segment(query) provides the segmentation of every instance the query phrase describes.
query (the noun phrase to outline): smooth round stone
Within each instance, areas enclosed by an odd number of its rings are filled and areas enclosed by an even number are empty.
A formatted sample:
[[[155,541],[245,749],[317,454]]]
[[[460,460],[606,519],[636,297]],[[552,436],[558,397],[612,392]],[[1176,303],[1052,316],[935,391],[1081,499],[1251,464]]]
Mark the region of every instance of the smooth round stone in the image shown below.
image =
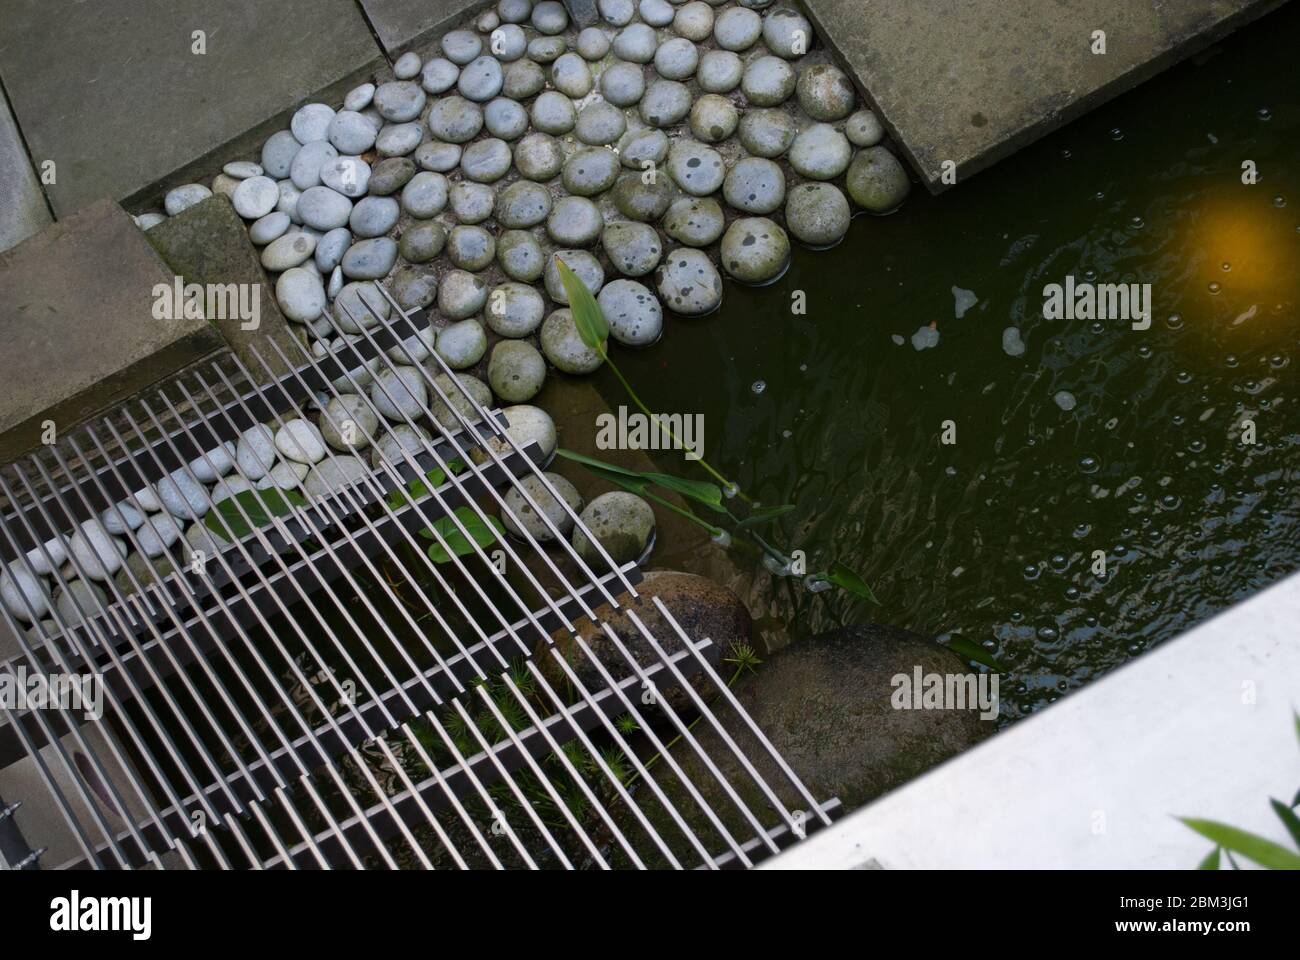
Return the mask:
[[[37,575],[48,575],[67,561],[67,554],[66,549],[62,541],[58,539],[52,539],[27,552],[26,558]],[[138,509],[143,509],[144,505],[137,496],[137,503]]]
[[[344,285],[344,280],[341,265],[336,265],[329,275],[329,280],[326,286],[327,299],[331,300],[335,299]]]
[[[493,350],[488,366],[488,381],[494,393],[503,401],[510,403],[522,403],[534,397],[540,390],[545,380],[546,364],[541,354],[529,342],[518,340],[504,340],[497,343]]]
[[[655,68],[661,77],[670,80],[684,80],[690,78],[696,71],[699,61],[699,53],[694,43],[682,37],[677,37],[668,40],[659,46],[653,60]]]
[[[304,144],[295,157],[290,170],[290,178],[295,187],[303,191],[321,184],[320,172],[325,163],[336,158],[339,152],[326,140],[316,140]]]
[[[359,157],[351,156],[341,156],[325,163],[322,167],[320,173],[322,185],[350,198],[362,197],[367,193],[371,174],[371,167]]]
[[[344,110],[356,112],[362,111],[371,105],[376,87],[375,84],[367,82],[359,85],[347,93],[344,99]]]
[[[449,405],[435,394],[432,412],[435,422],[445,430],[456,430],[462,426],[460,418],[472,423],[481,419],[473,404],[486,409],[492,405],[491,391],[483,381],[469,374],[457,373],[454,380],[445,373],[434,378],[434,382],[451,401]]]
[[[329,106],[319,103],[309,103],[298,109],[291,118],[290,129],[294,137],[302,144],[327,139],[329,127],[335,115],[335,111]]]
[[[521,175],[530,180],[544,182],[551,180],[560,172],[563,162],[563,153],[559,143],[550,135],[543,133],[530,133],[521,139],[514,147],[514,162]]]
[[[496,218],[499,225],[509,229],[521,229],[534,226],[544,221],[550,211],[552,203],[549,191],[540,185],[528,180],[520,180],[508,186],[498,195],[495,207]]]
[[[649,169],[651,165],[660,165],[666,159],[669,148],[668,136],[661,130],[644,128],[639,130],[629,131],[620,139],[618,146],[620,158],[624,167],[639,171]]]
[[[427,117],[428,125],[435,138],[449,143],[464,143],[472,139],[479,133],[483,125],[482,109],[478,105],[458,96],[444,96],[437,100],[430,109]]]
[[[256,480],[266,475],[276,459],[276,449],[274,443],[274,431],[264,424],[259,424],[243,432],[238,439],[236,458],[239,474],[235,477],[222,482],[229,484],[238,479]]]
[[[370,474],[363,461],[353,456],[345,455],[330,458],[316,465],[310,469],[303,483],[303,490],[309,497],[320,498],[330,496],[364,480]]]
[[[580,32],[576,40],[576,50],[585,59],[589,61],[597,61],[603,59],[610,50],[610,39],[604,31],[596,27],[587,27]]]
[[[164,197],[164,209],[169,216],[175,216],[192,206],[213,195],[211,190],[205,186],[193,183],[176,187],[169,191]]]
[[[610,188],[617,180],[621,167],[618,156],[611,150],[598,147],[589,147],[577,151],[565,162],[562,172],[563,184],[569,193],[587,197],[593,196]]]
[[[633,277],[642,276],[652,271],[658,265],[662,249],[657,230],[645,223],[626,221],[617,221],[607,225],[602,236],[602,246],[611,263],[622,274]]]
[[[354,235],[359,238],[370,238],[383,236],[396,225],[401,209],[397,201],[391,197],[372,197],[363,198],[355,204],[349,220],[349,225]]]
[[[633,280],[619,279],[604,286],[597,297],[598,303],[614,340],[629,346],[643,346],[656,342],[662,334],[663,324],[662,309],[657,298],[646,286]]]
[[[249,238],[254,245],[263,246],[283,235],[289,228],[291,221],[287,213],[273,211],[258,219],[249,229]],[[278,188],[275,195],[278,203]]]
[[[577,117],[575,133],[578,140],[589,145],[607,145],[616,142],[626,130],[626,119],[621,110],[608,102],[595,101],[582,108]]]
[[[728,172],[723,184],[723,195],[728,204],[740,211],[753,214],[769,214],[778,209],[785,200],[786,188],[783,171],[775,162],[763,158],[750,157],[737,161]]]
[[[267,476],[258,481],[254,485],[255,489],[263,490],[272,488],[283,489],[295,489],[301,486],[310,469],[308,464],[282,460],[274,465]]]
[[[381,434],[377,435],[371,453],[372,464],[378,469],[385,463],[396,465],[402,465],[407,463],[406,453],[413,457],[427,452],[428,446],[432,446],[432,438],[428,431],[419,426],[413,427],[404,423],[393,425]]]
[[[518,24],[527,21],[532,8],[532,0],[499,0],[496,10],[502,22]]]
[[[710,245],[721,236],[725,226],[725,216],[719,203],[712,198],[702,198],[682,197],[671,204],[663,220],[664,230],[671,238],[689,246],[702,247]]]
[[[754,11],[740,7],[727,9],[717,17],[714,24],[713,35],[719,47],[726,51],[738,52],[747,50],[757,42],[762,32],[762,18]]]
[[[261,255],[261,262],[264,268],[273,272],[282,272],[301,265],[312,257],[318,242],[312,235],[296,231],[281,236],[264,248]]]
[[[724,234],[720,247],[720,260],[727,273],[740,282],[757,285],[769,283],[782,275],[789,265],[791,249],[788,237],[783,229],[773,221],[764,217],[735,219]]]
[[[379,113],[373,104],[359,112],[368,121],[377,132],[385,125],[385,120]]]
[[[368,150],[374,144],[376,133],[370,122],[357,111],[344,110],[335,115],[329,126],[327,140],[343,155],[358,155]]]
[[[283,457],[294,462],[310,465],[324,459],[325,449],[323,437],[317,427],[305,419],[295,418],[283,424],[275,434],[274,441],[276,448]]]
[[[791,96],[796,86],[796,74],[789,64],[779,58],[768,55],[751,61],[746,67],[742,76],[741,89],[750,105],[758,107],[769,107],[781,104]]]
[[[352,200],[325,186],[314,186],[304,190],[297,201],[296,210],[301,222],[314,229],[328,231],[347,224],[353,208]]]
[[[477,225],[457,225],[449,232],[445,251],[448,257],[455,266],[470,271],[478,271],[484,269],[491,264],[495,257],[495,241],[491,233]]]
[[[150,211],[133,218],[137,226],[143,231],[147,231],[153,227],[167,219],[166,214],[154,211]]]
[[[556,261],[562,261],[588,289],[594,295],[598,293],[604,282],[604,271],[598,259],[586,250],[558,250],[548,260],[544,275],[544,283],[548,296],[555,302],[568,305],[569,298],[561,280]]]
[[[107,580],[121,568],[126,549],[124,544],[109,535],[97,521],[91,520],[80,524],[69,540],[68,548],[72,558],[88,578],[96,580]]]
[[[412,216],[421,219],[429,219],[441,213],[448,203],[449,195],[448,182],[442,174],[429,171],[422,171],[413,177],[401,191],[401,208]]]
[[[639,112],[643,121],[649,125],[662,128],[672,126],[678,123],[688,115],[692,104],[689,89],[681,83],[670,80],[657,80],[649,85],[639,105]]]
[[[674,7],[666,0],[641,0],[638,7],[638,11],[642,20],[653,27],[665,27],[673,21],[674,13]]]
[[[423,132],[422,126],[417,122],[384,125],[378,132],[375,143],[375,151],[382,157],[401,157],[412,153],[419,145]]]
[[[449,201],[452,212],[462,223],[472,224],[481,222],[492,215],[496,196],[490,186],[472,182],[461,181],[453,184],[449,192]]]
[[[485,316],[488,327],[501,336],[515,338],[528,336],[542,323],[545,311],[545,301],[535,288],[523,283],[507,282],[493,288],[488,297]]]
[[[581,56],[575,53],[565,53],[554,62],[551,68],[551,79],[555,88],[562,93],[574,99],[580,99],[588,94],[593,86],[593,79],[589,68]]]
[[[482,326],[477,319],[466,319],[448,325],[437,333],[436,351],[449,367],[456,370],[466,369],[478,363],[487,351],[487,338]]]
[[[733,134],[739,121],[739,113],[730,100],[725,97],[714,94],[707,94],[698,98],[692,107],[690,114],[690,124],[691,132],[698,140],[709,143],[721,142]]]
[[[568,26],[568,16],[563,4],[554,0],[543,0],[533,7],[531,18],[532,25],[538,32],[547,35],[557,35],[563,32]]]
[[[897,158],[882,145],[860,150],[847,171],[846,188],[851,198],[860,206],[874,214],[885,214],[896,210],[906,199],[910,192],[911,184],[907,172]]]
[[[352,282],[344,286],[335,301],[334,316],[340,328],[347,334],[360,334],[363,328],[373,327],[382,320],[386,320],[391,315],[391,305],[374,283],[368,282]]]
[[[32,622],[40,620],[50,609],[51,597],[46,582],[32,574],[20,563],[10,563],[0,574],[0,600],[13,616],[24,622]]]
[[[721,302],[723,289],[721,277],[707,255],[699,249],[678,248],[668,252],[655,274],[657,288],[663,304],[678,314],[695,316],[707,314],[716,309]]]
[[[676,191],[669,177],[659,173],[647,184],[643,178],[645,174],[625,174],[614,187],[613,198],[616,207],[622,215],[636,221],[653,222],[660,219],[676,195]]]
[[[813,29],[809,21],[792,7],[782,6],[772,10],[764,17],[762,34],[765,43],[774,54],[785,59],[793,59],[798,57],[812,49],[814,36]]]
[[[864,109],[856,112],[846,121],[844,131],[849,140],[854,146],[861,147],[875,146],[883,139],[884,133],[881,123],[872,111]]]
[[[489,133],[503,140],[516,140],[526,132],[529,120],[526,108],[513,100],[500,97],[488,103],[484,108],[484,123]]]
[[[207,557],[213,557],[222,551],[223,542],[216,539],[208,527],[203,522],[193,522],[186,528],[184,536],[187,547],[184,554],[187,559],[192,557],[194,552],[201,551]],[[243,480],[232,476],[231,480]],[[214,492],[214,502],[218,499]]]
[[[159,499],[164,509],[173,515],[188,517],[192,515],[203,516],[211,506],[206,487],[191,475],[189,471],[183,468],[173,472],[158,482],[156,486]]]
[[[351,245],[353,239],[350,231],[344,227],[339,227],[327,231],[317,242],[314,257],[314,261],[318,270],[323,274],[332,273],[341,263],[343,256]]]
[[[482,40],[470,30],[458,29],[450,31],[444,35],[440,43],[441,50],[446,58],[454,64],[461,66],[468,64],[482,54]]]
[[[277,179],[282,179],[288,177],[293,159],[302,145],[289,130],[282,130],[272,135],[263,146],[261,154],[261,166],[267,175]]]
[[[233,201],[234,194],[242,181],[229,176],[223,173],[219,173],[212,181],[211,188],[213,195],[225,197]]]
[[[111,602],[106,591],[96,585],[78,577],[69,581],[66,587],[59,587],[54,594],[54,605],[57,612],[68,625],[75,625],[83,622],[83,612],[93,618],[95,612]],[[147,582],[151,579],[140,570],[137,574],[137,579]],[[140,567],[138,560],[133,569]],[[107,576],[96,579],[107,580]],[[57,631],[57,620],[53,629]],[[123,575],[119,571],[118,578]],[[68,575],[75,576],[75,572]]]
[[[233,468],[235,448],[233,443],[227,443],[208,451],[203,455],[195,458],[187,464],[188,468],[200,482],[207,483],[213,482]],[[110,532],[116,532],[110,528]]]
[[[385,367],[376,373],[369,390],[371,399],[378,412],[388,419],[402,421],[407,417],[414,419],[420,417],[428,402],[429,395],[423,372],[415,367],[398,365],[391,367]]]
[[[302,193],[290,180],[286,179],[278,182],[277,186],[279,195],[276,211],[288,213],[292,222],[300,224],[303,222],[298,210],[298,203]]]
[[[408,80],[414,77],[421,71],[421,61],[419,56],[413,52],[409,52],[402,55],[393,65],[393,72],[395,77],[400,80]]]
[[[572,541],[575,551],[590,564],[606,563],[597,544],[617,565],[637,561],[645,552],[650,543],[655,527],[654,512],[646,501],[632,493],[625,491],[612,491],[600,495],[590,502],[580,515],[581,525],[576,525],[572,535]],[[584,530],[589,531],[595,543],[587,535]]]
[[[540,132],[555,135],[562,135],[572,130],[576,121],[576,112],[571,100],[560,92],[548,90],[540,94],[534,102],[531,112],[532,125]]]
[[[620,27],[625,26],[631,22],[637,12],[634,0],[598,0],[597,7],[600,16],[603,21],[611,26]]]
[[[433,58],[423,66],[420,77],[420,83],[422,88],[426,93],[435,95],[444,93],[455,85],[459,77],[460,69],[457,65],[444,58]]]
[[[368,192],[373,196],[389,196],[401,188],[412,179],[416,172],[416,164],[408,157],[390,157],[378,162],[369,173]]]
[[[743,62],[735,53],[724,50],[709,50],[702,55],[696,75],[696,80],[702,90],[707,93],[716,94],[728,93],[740,85],[744,70]]]
[[[532,39],[528,42],[527,53],[528,57],[540,64],[548,64],[552,62],[566,51],[566,43],[564,37],[554,36],[540,36]]]
[[[537,280],[543,273],[546,261],[546,256],[539,243],[530,233],[520,230],[508,230],[499,237],[497,242],[498,262],[506,275],[517,281],[530,282]]]
[[[387,275],[395,263],[397,255],[397,243],[389,237],[377,237],[359,241],[348,250],[341,263],[344,275],[350,279],[378,279]]]
[[[840,120],[848,116],[852,112],[856,102],[856,94],[849,78],[835,66],[828,64],[817,64],[805,68],[800,74],[797,82],[796,93],[799,104],[812,119],[825,122]]]
[[[465,148],[461,160],[461,170],[468,179],[482,183],[491,183],[502,178],[510,169],[512,162],[511,147],[504,141],[494,137],[476,141]]]
[[[546,222],[548,235],[558,244],[568,247],[581,247],[590,245],[597,240],[603,227],[603,219],[598,208],[587,198],[568,196],[554,204]]]
[[[421,144],[414,153],[413,158],[415,162],[421,169],[445,174],[458,166],[463,149],[460,145],[440,142],[435,140],[430,140]]]
[[[668,172],[679,188],[694,196],[705,196],[714,192],[721,187],[726,173],[721,156],[716,150],[692,140],[680,140],[671,147],[667,162]]]
[[[545,86],[545,73],[538,64],[531,60],[517,60],[506,67],[502,90],[503,95],[517,101],[528,99],[538,94]]]
[[[738,138],[741,144],[750,154],[770,159],[781,156],[791,147],[797,135],[797,128],[793,117],[784,110],[779,109],[747,110],[741,117],[738,127]]]
[[[851,213],[848,201],[836,186],[826,183],[806,183],[798,186],[790,191],[786,204],[786,226],[797,239],[814,248],[825,248],[838,243],[848,231]]]
[[[654,29],[643,23],[632,23],[620,30],[616,35],[612,43],[612,51],[618,58],[633,63],[646,64],[653,60],[658,44]]]
[[[161,556],[167,549],[183,537],[183,529],[176,519],[168,513],[153,514],[139,531],[136,538],[141,552],[147,557],[154,558]]]
[[[492,56],[480,56],[461,69],[457,85],[458,92],[468,100],[480,103],[488,101],[500,93],[503,85],[504,75],[500,62]]]
[[[587,374],[597,369],[603,362],[601,355],[584,344],[569,309],[554,310],[543,322],[539,339],[543,354],[557,369],[570,374]]]
[[[413,263],[423,263],[434,259],[444,248],[448,233],[442,224],[435,222],[427,222],[412,226],[404,231],[399,242],[399,253],[407,261]]]
[[[819,123],[808,128],[796,137],[789,151],[789,162],[795,171],[808,179],[829,180],[838,176],[848,168],[853,151],[846,137],[832,126]]]
[[[437,277],[431,270],[407,266],[402,266],[394,273],[391,283],[393,296],[405,311],[415,310],[423,308],[433,303],[437,292]]]
[[[250,161],[234,161],[224,165],[222,171],[226,175],[237,180],[243,180],[263,175],[264,171],[260,164]]]
[[[537,407],[528,405],[512,405],[501,410],[507,420],[506,437],[489,437],[485,446],[499,456],[506,456],[514,449],[510,441],[520,449],[531,443],[535,443],[543,463],[549,461],[557,446],[556,430],[552,418],[544,411]],[[483,449],[471,450],[471,456],[476,462],[483,463],[491,459]]]
[[[644,68],[637,64],[618,62],[608,67],[600,76],[599,84],[602,95],[609,104],[621,108],[629,107],[639,102],[645,92]]]
[[[126,502],[122,502],[103,511],[99,516],[99,521],[107,532],[114,535],[122,535],[128,530],[136,530],[144,521],[144,513],[136,509]]]
[[[439,286],[437,301],[439,310],[443,315],[452,320],[465,319],[476,315],[482,311],[486,302],[488,290],[487,283],[481,278],[463,270],[453,269],[445,274]]]
[[[700,44],[714,31],[714,9],[698,0],[681,6],[672,17],[672,29],[674,33]]]
[[[289,320],[305,323],[314,320],[320,316],[326,304],[326,293],[319,274],[313,268],[293,267],[282,273],[276,282],[276,297],[282,313]]]
[[[525,532],[538,544],[556,540],[556,530],[560,537],[568,537],[574,526],[574,516],[583,509],[583,499],[572,483],[559,474],[547,472],[544,476],[560,499],[548,489],[542,479],[535,475],[525,476],[517,486],[512,486],[503,497],[504,507],[501,514],[502,523],[506,530],[515,536],[523,538]]]
[[[527,36],[522,28],[514,24],[498,25],[490,29],[489,48],[493,55],[503,62],[511,62],[519,60],[525,54],[527,47]]]
[[[246,180],[240,181],[231,200],[234,205],[235,212],[245,220],[258,220],[274,210],[279,200],[279,188],[271,177],[251,177]]]

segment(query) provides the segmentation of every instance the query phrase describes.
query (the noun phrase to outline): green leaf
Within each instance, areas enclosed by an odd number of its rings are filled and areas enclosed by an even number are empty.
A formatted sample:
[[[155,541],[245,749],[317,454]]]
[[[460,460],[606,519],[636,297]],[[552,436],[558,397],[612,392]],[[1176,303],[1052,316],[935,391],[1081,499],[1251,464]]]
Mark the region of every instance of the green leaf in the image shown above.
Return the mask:
[[[554,260],[569,303],[570,310],[581,339],[587,347],[603,354],[604,344],[609,335],[609,330],[601,309],[588,288],[556,254]]]
[[[557,454],[565,458],[582,464],[586,466],[601,468],[608,471],[619,473],[632,477],[641,478],[645,477],[642,473],[610,463],[603,461],[563,448],[557,448]]]
[[[228,542],[243,538],[257,528],[268,526],[274,517],[281,517],[291,513],[297,507],[307,507],[307,500],[294,490],[286,490],[273,487],[264,490],[245,490],[218,502],[205,516],[204,523],[213,534]]]
[[[866,599],[877,606],[879,602],[869,587],[856,572],[840,561],[835,561],[831,566],[825,577],[827,581]]]
[[[1270,798],[1270,803],[1278,816],[1282,820],[1298,849],[1300,849],[1300,819],[1293,810],[1278,800]]]
[[[1188,827],[1227,850],[1237,852],[1256,863],[1269,869],[1300,870],[1300,854],[1290,851],[1271,841],[1248,832],[1219,822],[1192,818],[1178,818]]]
[[[447,480],[446,475],[442,469],[435,467],[422,477],[411,480],[405,486],[406,493],[405,497],[400,491],[392,491],[386,499],[387,505],[393,510],[399,509],[407,504],[408,500],[418,500],[428,495],[430,491],[438,488]],[[448,462],[448,468],[453,475],[459,475],[466,467],[462,460],[456,459]]]
[[[959,637],[951,640],[943,646],[965,659],[973,660],[1001,673],[1008,672],[983,646],[969,639]]]
[[[1220,849],[1217,845],[1211,851],[1198,865],[1197,870],[1218,870],[1220,866]]]
[[[672,475],[659,473],[643,473],[643,477],[653,483],[704,504],[716,512],[727,513],[726,509],[722,504],[722,495],[720,487],[713,483],[684,479]]]
[[[795,504],[782,504],[758,509],[739,522],[738,527],[745,528],[756,526],[768,522],[795,509]]]
[[[432,526],[445,542],[450,552],[437,542],[430,545],[427,550],[428,558],[435,563],[449,563],[453,556],[460,557],[473,553],[473,544],[456,527],[452,517],[441,517]],[[486,548],[504,535],[504,528],[495,517],[487,517],[487,524],[470,506],[461,506],[452,511],[478,547]],[[434,535],[429,529],[419,531],[422,536],[433,540]]]

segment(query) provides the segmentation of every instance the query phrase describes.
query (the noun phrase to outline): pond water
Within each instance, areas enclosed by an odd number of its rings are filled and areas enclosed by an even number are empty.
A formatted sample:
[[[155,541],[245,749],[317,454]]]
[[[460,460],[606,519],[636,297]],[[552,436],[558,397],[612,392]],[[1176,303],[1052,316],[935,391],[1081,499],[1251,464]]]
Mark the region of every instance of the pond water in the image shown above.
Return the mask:
[[[1027,714],[1300,567],[1300,413],[1297,409],[1300,265],[1300,91],[1295,82],[1294,51],[1300,42],[1300,8],[1280,12],[935,199],[918,186],[902,210],[884,218],[857,217],[843,244],[821,253],[797,248],[789,272],[775,285],[753,290],[728,282],[721,311],[704,319],[669,318],[663,341],[643,351],[618,350],[616,360],[655,411],[704,414],[706,457],[756,499],[799,505],[778,522],[778,542],[808,551],[810,571],[837,557],[857,568],[882,600],[878,609],[834,590],[818,594],[774,586],[769,599],[797,637],[869,617],[946,639],[960,636],[982,644],[1003,664],[1002,720]],[[1128,320],[1043,319],[1043,287],[1069,276],[1079,282],[1152,284],[1151,328],[1136,331]],[[604,370],[598,385],[611,404],[628,403],[613,375]],[[933,322],[940,336],[936,347],[917,351],[910,338]],[[1012,357],[1002,347],[1004,328],[1018,327],[1026,350]],[[953,287],[974,292],[978,304],[957,319]],[[693,466],[660,455],[676,473],[705,479]],[[797,290],[807,295],[806,316],[790,312]],[[1258,183],[1241,182],[1246,160],[1254,162]],[[945,421],[953,421],[956,443],[940,444]],[[1255,423],[1255,444],[1242,443],[1246,419]],[[1105,552],[1106,575],[1092,572],[1098,550]]]

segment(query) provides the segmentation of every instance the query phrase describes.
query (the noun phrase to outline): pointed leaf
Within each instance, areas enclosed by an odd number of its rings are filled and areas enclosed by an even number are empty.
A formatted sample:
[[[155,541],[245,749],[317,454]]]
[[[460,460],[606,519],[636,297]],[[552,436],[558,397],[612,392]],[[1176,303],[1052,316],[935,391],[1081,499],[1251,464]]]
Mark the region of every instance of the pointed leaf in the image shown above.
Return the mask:
[[[590,291],[577,275],[567,266],[559,256],[555,255],[554,260],[569,303],[570,310],[582,341],[588,348],[603,353],[604,343],[608,338],[609,334],[608,326],[600,308]]]
[[[1300,849],[1300,819],[1292,809],[1276,799],[1270,799],[1270,803],[1275,811],[1286,827],[1298,849]]]
[[[725,513],[726,509],[722,504],[722,490],[715,484],[703,481],[697,481],[680,478],[672,475],[659,473],[644,473],[645,479],[704,504],[716,512]]]
[[[755,526],[768,522],[795,509],[795,504],[782,504],[757,509],[747,517],[740,521],[738,527],[745,528]]]
[[[307,500],[294,490],[285,490],[272,487],[264,490],[245,490],[218,502],[205,516],[204,523],[213,534],[228,542],[243,538],[255,529],[269,526],[273,517],[281,517],[291,513],[295,507],[306,507]]]
[[[600,468],[609,471],[623,474],[630,477],[645,478],[642,473],[572,451],[565,448],[558,448],[556,452],[560,456],[587,466]]]
[[[1210,852],[1198,865],[1197,870],[1218,870],[1220,865],[1220,849],[1217,845]]]
[[[431,544],[427,551],[430,560],[435,563],[447,563],[454,557],[464,556],[473,552],[473,544],[457,528],[451,517],[443,517],[434,522],[433,527],[446,543],[446,549],[438,542]],[[496,542],[497,538],[504,535],[504,528],[495,517],[487,516],[487,524],[469,505],[456,508],[453,512],[473,540],[481,548],[485,548]],[[433,533],[427,529],[419,531],[422,536],[433,540]]]
[[[879,603],[870,588],[860,577],[856,572],[840,561],[836,561],[831,566],[825,578],[829,582],[866,599],[875,605]]]
[[[978,662],[1000,673],[1008,672],[983,646],[966,638],[958,637],[951,640],[944,646],[962,658]]]
[[[1300,870],[1300,854],[1290,851],[1271,841],[1248,832],[1219,822],[1192,818],[1179,818],[1185,825],[1229,851],[1234,851],[1262,866],[1271,869]]]

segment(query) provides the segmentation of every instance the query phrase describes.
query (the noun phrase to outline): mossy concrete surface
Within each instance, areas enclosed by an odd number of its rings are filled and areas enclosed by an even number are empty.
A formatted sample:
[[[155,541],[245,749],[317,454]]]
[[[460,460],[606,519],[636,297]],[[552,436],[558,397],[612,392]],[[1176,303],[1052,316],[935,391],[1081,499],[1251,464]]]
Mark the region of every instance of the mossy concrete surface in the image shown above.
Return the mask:
[[[0,354],[0,462],[9,460],[40,443],[43,420],[54,420],[60,437],[68,428],[221,347],[222,337],[206,320],[177,316],[167,319],[154,318],[154,287],[173,282],[174,277],[131,219],[115,202],[105,200],[54,224],[0,256],[0,337],[5,345]]]
[[[957,183],[1280,5],[1284,0],[1180,0],[1162,3],[1125,0],[930,0],[924,2],[866,3],[861,0],[805,0],[819,38],[836,52],[895,139],[901,143],[923,181],[936,194],[954,184],[943,179],[945,162],[951,161]],[[1105,53],[1095,52],[1098,31],[1104,32]]]

